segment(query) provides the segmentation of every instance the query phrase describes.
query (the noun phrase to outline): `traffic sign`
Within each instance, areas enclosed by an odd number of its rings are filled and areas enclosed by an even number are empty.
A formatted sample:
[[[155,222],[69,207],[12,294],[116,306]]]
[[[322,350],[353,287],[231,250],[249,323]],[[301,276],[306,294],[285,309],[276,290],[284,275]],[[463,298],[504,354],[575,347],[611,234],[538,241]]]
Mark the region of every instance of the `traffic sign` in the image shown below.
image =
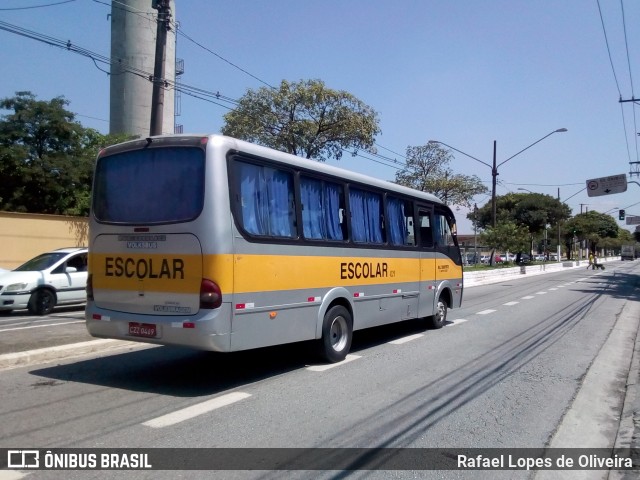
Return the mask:
[[[636,225],[640,224],[640,216],[626,216],[626,225]]]
[[[587,180],[586,183],[588,196],[592,197],[613,194],[622,193],[627,190],[627,183],[626,174],[620,174],[611,176]]]

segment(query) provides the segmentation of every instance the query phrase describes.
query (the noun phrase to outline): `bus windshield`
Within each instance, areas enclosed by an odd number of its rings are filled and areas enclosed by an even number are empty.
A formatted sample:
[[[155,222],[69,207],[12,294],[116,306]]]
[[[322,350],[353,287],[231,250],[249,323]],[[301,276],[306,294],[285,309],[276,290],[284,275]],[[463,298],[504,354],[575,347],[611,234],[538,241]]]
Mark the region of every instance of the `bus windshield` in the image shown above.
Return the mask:
[[[96,166],[93,208],[94,215],[98,221],[109,223],[132,224],[153,224],[182,222],[192,220],[199,215],[203,205],[205,153],[201,148],[191,147],[172,147],[168,148],[151,148],[115,154],[99,158]]]

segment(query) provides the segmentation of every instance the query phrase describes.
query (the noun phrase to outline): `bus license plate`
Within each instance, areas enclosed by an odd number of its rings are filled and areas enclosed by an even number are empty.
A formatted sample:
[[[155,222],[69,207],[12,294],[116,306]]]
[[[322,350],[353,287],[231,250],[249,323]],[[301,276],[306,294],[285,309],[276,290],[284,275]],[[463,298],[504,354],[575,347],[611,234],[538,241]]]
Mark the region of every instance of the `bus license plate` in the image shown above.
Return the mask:
[[[136,322],[129,322],[129,335],[133,336],[144,337],[157,337],[157,329],[155,324],[142,323]]]

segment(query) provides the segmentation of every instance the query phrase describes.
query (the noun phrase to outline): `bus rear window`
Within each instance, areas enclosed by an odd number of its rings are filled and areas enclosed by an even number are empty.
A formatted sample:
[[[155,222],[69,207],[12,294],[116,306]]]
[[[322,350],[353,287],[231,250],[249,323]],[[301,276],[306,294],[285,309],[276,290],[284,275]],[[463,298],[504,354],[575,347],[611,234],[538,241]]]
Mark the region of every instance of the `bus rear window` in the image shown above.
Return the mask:
[[[192,220],[200,214],[203,205],[204,187],[205,151],[199,148],[167,147],[130,151],[100,158],[96,165],[92,211],[97,220],[105,222],[139,224],[172,223]]]

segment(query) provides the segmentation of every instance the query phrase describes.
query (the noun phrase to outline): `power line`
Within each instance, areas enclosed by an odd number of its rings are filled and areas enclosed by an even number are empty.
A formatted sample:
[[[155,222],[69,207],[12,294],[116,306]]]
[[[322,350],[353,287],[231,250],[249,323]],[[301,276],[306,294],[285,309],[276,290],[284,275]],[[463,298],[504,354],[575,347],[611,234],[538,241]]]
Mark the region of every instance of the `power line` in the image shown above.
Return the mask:
[[[75,0],[65,0],[60,2],[45,4],[38,5],[23,7],[0,8],[0,11],[12,11],[32,9],[43,8],[60,5],[73,2],[77,1]]]

